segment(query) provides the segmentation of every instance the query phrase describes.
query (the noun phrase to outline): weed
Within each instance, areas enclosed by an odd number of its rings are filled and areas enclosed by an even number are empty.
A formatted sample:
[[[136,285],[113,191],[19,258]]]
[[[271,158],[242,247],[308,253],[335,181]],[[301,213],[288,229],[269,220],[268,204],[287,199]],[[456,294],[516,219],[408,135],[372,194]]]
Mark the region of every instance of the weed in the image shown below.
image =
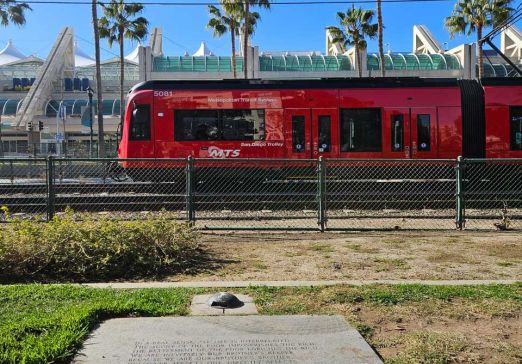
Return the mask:
[[[509,267],[514,265],[514,263],[507,261],[500,261],[495,263],[498,264],[496,265],[503,267]]]
[[[331,253],[335,251],[335,249],[329,244],[325,244],[318,243],[311,245],[308,250],[317,251],[315,252]]]
[[[389,271],[393,269],[406,270],[411,268],[408,264],[404,259],[394,259],[386,258],[378,257],[380,258],[375,258],[373,261],[379,265],[375,268],[377,272],[385,271]]]
[[[268,269],[268,265],[262,261],[260,260],[255,260],[248,263],[254,268],[258,270],[264,270]]]
[[[359,253],[372,254],[379,253],[380,251],[380,249],[375,247],[364,247],[360,244],[346,244],[345,247],[355,252]]]

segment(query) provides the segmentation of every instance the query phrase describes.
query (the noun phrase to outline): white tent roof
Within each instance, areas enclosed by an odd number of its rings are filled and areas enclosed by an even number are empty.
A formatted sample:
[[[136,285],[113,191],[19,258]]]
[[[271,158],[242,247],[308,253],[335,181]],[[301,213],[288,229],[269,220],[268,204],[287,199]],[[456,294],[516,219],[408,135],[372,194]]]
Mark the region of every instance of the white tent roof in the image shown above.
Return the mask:
[[[4,65],[9,66],[11,66],[18,65],[26,63],[39,63],[43,64],[44,62],[44,60],[34,55],[30,55],[30,56],[23,58],[7,64]]]
[[[138,44],[134,50],[125,57],[126,60],[136,63],[139,63],[139,50],[140,44]]]
[[[192,55],[195,56],[208,56],[212,55],[212,53],[203,40],[198,50]]]
[[[15,47],[14,46],[11,40],[9,40],[5,48],[0,51],[0,65],[1,65],[14,62],[24,58],[26,58],[26,56],[22,53]]]
[[[78,47],[77,43],[75,42],[74,46],[75,58],[75,66],[78,67],[82,67],[89,66],[95,64],[95,60]]]

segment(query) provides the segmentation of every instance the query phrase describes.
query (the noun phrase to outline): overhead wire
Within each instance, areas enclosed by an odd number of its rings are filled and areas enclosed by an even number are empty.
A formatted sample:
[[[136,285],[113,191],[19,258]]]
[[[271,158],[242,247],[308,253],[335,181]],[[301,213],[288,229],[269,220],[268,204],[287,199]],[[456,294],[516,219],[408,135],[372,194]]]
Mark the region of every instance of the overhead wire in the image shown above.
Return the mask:
[[[349,4],[376,3],[376,0],[354,0],[350,1],[346,0],[335,0],[333,1],[293,1],[275,2],[271,3],[271,6],[288,5],[288,6],[297,5],[324,5]],[[155,6],[207,6],[212,5],[217,6],[221,4],[215,1],[205,2],[196,2],[154,1],[146,2],[126,1],[125,4],[140,4],[148,6],[152,5]],[[23,1],[17,0],[13,3],[23,3],[37,5],[37,4],[54,5],[92,5],[92,1],[71,0],[67,1],[51,0],[31,0]],[[454,0],[382,0],[382,3],[417,3],[440,2],[450,2]],[[97,2],[102,5],[109,4],[106,0]]]
[[[76,34],[75,37],[82,41],[83,41],[89,44],[94,46],[95,44],[94,42],[84,38]],[[119,57],[119,54],[115,53],[110,50],[100,46],[100,49],[110,54],[111,54],[116,57]]]
[[[522,18],[522,9],[516,9],[510,16],[499,25],[493,29],[480,40],[482,43],[485,39],[489,38],[493,38],[501,32],[506,28],[507,28],[513,24],[517,21]]]
[[[182,44],[175,41],[174,41],[165,35],[163,34],[162,36],[168,41],[172,43],[174,45],[181,48],[186,51],[189,52],[190,52],[189,48]]]

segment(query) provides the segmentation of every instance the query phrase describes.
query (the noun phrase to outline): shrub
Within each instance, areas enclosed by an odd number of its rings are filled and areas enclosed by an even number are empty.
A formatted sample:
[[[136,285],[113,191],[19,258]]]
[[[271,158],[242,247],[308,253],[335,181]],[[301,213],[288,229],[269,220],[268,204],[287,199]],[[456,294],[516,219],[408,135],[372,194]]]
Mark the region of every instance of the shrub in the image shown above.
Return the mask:
[[[151,219],[135,221],[125,221],[107,218],[95,219],[83,215],[81,221],[76,220],[73,212],[69,210],[64,216],[55,216],[50,222],[40,222],[13,219],[4,211],[9,222],[1,228],[0,245],[0,281],[67,280],[81,281],[150,276],[181,271],[190,268],[197,261],[199,253],[195,232],[186,224],[174,221],[168,213],[163,212]]]

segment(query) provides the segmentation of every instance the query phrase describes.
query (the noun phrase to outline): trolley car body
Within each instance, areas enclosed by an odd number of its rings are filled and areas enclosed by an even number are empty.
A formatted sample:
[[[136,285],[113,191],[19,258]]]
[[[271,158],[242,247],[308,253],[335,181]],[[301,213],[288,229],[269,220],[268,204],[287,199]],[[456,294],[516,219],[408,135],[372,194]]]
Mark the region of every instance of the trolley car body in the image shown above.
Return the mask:
[[[326,158],[375,158],[426,159],[466,157],[522,157],[522,84],[521,80],[484,81],[482,85],[475,81],[443,79],[373,79],[246,81],[148,81],[134,87],[129,94],[119,152],[119,158],[224,158],[308,159],[322,156]]]

